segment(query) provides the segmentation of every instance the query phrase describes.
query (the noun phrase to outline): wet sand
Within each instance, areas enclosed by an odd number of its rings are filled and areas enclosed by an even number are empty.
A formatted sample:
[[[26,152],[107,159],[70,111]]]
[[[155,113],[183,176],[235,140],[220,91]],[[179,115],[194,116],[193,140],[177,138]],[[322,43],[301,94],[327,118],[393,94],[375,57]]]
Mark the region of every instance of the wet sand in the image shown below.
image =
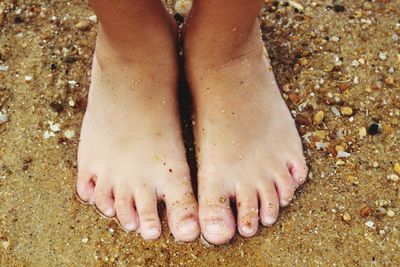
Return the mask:
[[[336,1],[296,1],[289,4],[267,1],[261,16],[263,36],[280,86],[297,122],[303,138],[311,169],[309,182],[298,191],[292,204],[281,212],[278,223],[268,228],[263,227],[254,238],[245,239],[237,235],[230,244],[222,246],[210,246],[199,240],[188,244],[175,242],[164,222],[164,229],[161,239],[153,242],[144,242],[137,233],[127,233],[120,229],[115,221],[103,218],[94,209],[79,202],[74,193],[76,174],[76,154],[80,125],[84,111],[89,81],[90,65],[96,31],[93,13],[83,1],[19,1],[5,0],[0,3],[0,112],[0,182],[0,266],[106,266],[110,265],[147,266],[243,266],[294,265],[298,266],[337,265],[400,265],[400,169],[400,147],[400,0],[360,1],[343,1],[343,6]],[[165,219],[162,206],[159,211]]]

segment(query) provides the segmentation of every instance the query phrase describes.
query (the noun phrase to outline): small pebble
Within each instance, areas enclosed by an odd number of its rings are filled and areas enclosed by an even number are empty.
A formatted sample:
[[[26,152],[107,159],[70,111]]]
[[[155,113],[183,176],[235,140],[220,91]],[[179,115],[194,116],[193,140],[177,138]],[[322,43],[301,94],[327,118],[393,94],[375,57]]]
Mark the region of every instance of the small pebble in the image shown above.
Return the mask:
[[[289,5],[296,9],[300,11],[303,11],[304,10],[304,6],[299,3],[295,1],[289,0],[288,3]]]
[[[5,114],[1,112],[0,113],[0,124],[2,124],[8,122],[9,119],[7,114]]]
[[[75,104],[74,100],[70,99],[72,100],[69,100],[68,104],[70,107],[74,107],[75,105]]]
[[[383,52],[379,53],[379,58],[383,61],[385,61],[387,58],[387,53],[386,52]]]
[[[334,42],[338,42],[340,39],[340,38],[336,36],[333,36],[329,39]]]
[[[374,228],[374,222],[370,221],[368,221],[364,224],[369,228]]]
[[[335,116],[340,116],[340,113],[336,107],[331,107],[331,111],[333,112]]]
[[[394,170],[399,176],[400,174],[400,163],[395,163],[394,166]]]
[[[335,146],[335,151],[338,152],[343,152],[345,150],[343,146],[339,145]]]
[[[325,115],[326,114],[322,111],[318,111],[313,117],[313,120],[316,125],[320,124],[324,119]]]
[[[343,12],[347,9],[342,5],[336,4],[334,6],[334,11],[338,13]]]
[[[375,161],[372,163],[372,165],[374,168],[378,168],[379,167],[379,163]]]
[[[87,243],[89,239],[86,237],[82,239],[82,243]]]
[[[32,81],[33,77],[31,76],[25,76],[25,81],[28,82]]]
[[[325,139],[326,137],[326,133],[327,135],[326,131],[320,130],[318,130],[314,132],[315,136],[319,137],[321,139]]]
[[[375,216],[378,217],[382,217],[386,215],[387,214],[387,210],[385,208],[381,207],[380,207],[376,209],[374,213]]]
[[[365,206],[360,210],[360,216],[364,218],[368,217],[371,213],[371,209],[369,207]]]
[[[188,0],[177,0],[175,3],[174,8],[175,12],[179,14],[184,17],[188,15],[191,9],[192,5],[192,1]]]
[[[357,60],[353,60],[351,64],[353,67],[358,67],[360,64],[361,63]]]
[[[2,245],[4,249],[8,249],[9,245],[10,245],[9,242],[10,241],[4,241],[3,240]]]
[[[387,176],[388,180],[395,182],[399,181],[399,179],[400,179],[398,175],[394,174],[391,174]]]
[[[354,113],[353,112],[352,108],[348,107],[341,107],[341,114],[345,116],[350,116]]]
[[[77,28],[82,31],[86,31],[89,30],[91,25],[90,22],[86,21],[82,21],[78,22],[75,26]]]
[[[97,16],[95,15],[93,15],[87,18],[92,22],[96,23],[97,21]]]
[[[387,212],[387,216],[390,217],[394,217],[395,216],[395,212],[391,209],[388,209]]]
[[[362,139],[363,138],[367,135],[367,131],[365,127],[361,127],[360,129],[359,127],[359,135]]]
[[[383,199],[379,199],[375,201],[375,205],[379,207],[384,207],[389,205],[391,203],[387,200]]]
[[[341,166],[345,164],[345,162],[343,160],[339,159],[336,163],[337,166]]]
[[[350,156],[351,156],[351,154],[345,151],[340,151],[337,153],[337,157],[340,158],[346,158]]]
[[[55,133],[60,131],[60,124],[58,123],[54,123],[56,124],[51,124],[49,128],[50,128],[51,131]]]
[[[68,81],[68,84],[72,86],[74,86],[78,83],[77,82],[73,80],[69,80],[71,81]]]
[[[73,130],[68,130],[64,132],[64,136],[68,139],[72,139],[75,135],[75,131]]]
[[[392,36],[392,40],[396,42],[399,40],[399,37],[395,32]]]
[[[345,213],[344,213],[342,217],[344,221],[348,222],[352,220],[352,219],[351,215],[347,212]]]
[[[379,124],[375,123],[373,123],[369,126],[368,130],[368,134],[373,135],[375,135],[379,133]]]
[[[389,77],[386,77],[384,81],[385,83],[385,84],[389,85],[393,85],[394,83],[394,78],[391,76],[387,76]]]
[[[54,137],[55,136],[54,132],[50,131],[45,131],[43,135],[44,140],[45,139],[49,139],[50,137]]]

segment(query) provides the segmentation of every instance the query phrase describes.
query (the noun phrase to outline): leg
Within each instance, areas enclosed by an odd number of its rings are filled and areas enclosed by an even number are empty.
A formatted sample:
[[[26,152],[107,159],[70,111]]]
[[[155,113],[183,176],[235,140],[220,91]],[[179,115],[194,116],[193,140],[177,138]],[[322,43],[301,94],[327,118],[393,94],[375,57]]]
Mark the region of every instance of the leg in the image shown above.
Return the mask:
[[[169,227],[177,239],[186,241],[195,239],[199,233],[197,221],[197,207],[191,186],[190,177],[182,141],[176,98],[178,69],[176,54],[176,27],[158,0],[95,0],[90,3],[100,19],[99,32],[93,62],[92,77],[87,108],[82,127],[78,155],[78,174],[77,191],[82,200],[95,204],[102,213],[109,217],[116,215],[124,228],[129,231],[139,229],[142,236],[146,239],[154,239],[160,235],[161,226],[157,211],[157,201],[162,200],[166,203]]]
[[[238,214],[237,222],[240,235],[251,236],[256,233],[259,219],[263,225],[271,225],[277,220],[279,208],[289,204],[297,187],[305,181],[307,173],[301,141],[293,119],[281,96],[269,64],[264,52],[257,16],[263,1],[232,0],[227,2],[222,0],[196,0],[187,21],[184,34],[186,73],[193,92],[195,111],[195,134],[198,153],[199,176],[199,216],[202,233],[208,241],[218,244],[228,242],[235,234],[235,222],[229,204],[230,197],[236,199]]]

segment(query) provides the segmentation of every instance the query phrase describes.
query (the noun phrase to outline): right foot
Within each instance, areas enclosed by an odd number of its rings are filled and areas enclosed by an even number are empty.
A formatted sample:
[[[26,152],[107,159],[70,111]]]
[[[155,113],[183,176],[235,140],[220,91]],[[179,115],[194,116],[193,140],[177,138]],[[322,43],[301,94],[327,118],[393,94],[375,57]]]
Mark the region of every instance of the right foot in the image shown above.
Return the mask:
[[[199,231],[197,220],[197,206],[192,189],[189,169],[186,160],[184,146],[182,142],[177,101],[177,68],[175,30],[165,31],[154,34],[158,39],[153,42],[139,38],[130,50],[126,41],[121,45],[107,34],[101,25],[93,62],[92,77],[87,108],[82,127],[78,155],[78,172],[77,193],[83,201],[96,205],[97,209],[107,217],[116,216],[122,226],[129,231],[139,230],[144,239],[154,239],[160,237],[161,225],[157,210],[157,201],[165,201],[169,226],[176,239],[183,241],[191,241],[198,237]]]

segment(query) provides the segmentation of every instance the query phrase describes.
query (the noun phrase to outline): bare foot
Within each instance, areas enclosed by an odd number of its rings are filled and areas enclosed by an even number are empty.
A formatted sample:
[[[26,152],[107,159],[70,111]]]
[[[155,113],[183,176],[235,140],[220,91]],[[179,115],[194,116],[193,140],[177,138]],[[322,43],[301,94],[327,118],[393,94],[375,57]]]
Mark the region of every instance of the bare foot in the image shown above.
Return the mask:
[[[128,42],[117,43],[118,38],[109,38],[104,28],[100,26],[96,50],[93,62],[92,77],[88,103],[82,127],[78,155],[79,169],[77,187],[77,191],[82,200],[96,205],[99,211],[107,217],[116,216],[123,227],[130,232],[139,229],[144,239],[154,239],[160,237],[161,225],[157,210],[157,202],[163,200],[166,205],[169,226],[176,239],[184,241],[194,240],[199,234],[199,227],[197,221],[197,206],[193,192],[182,139],[177,104],[177,64],[175,30],[153,32],[157,38],[154,42],[138,39],[130,48]]]
[[[228,242],[235,234],[236,226],[230,206],[230,199],[236,199],[238,213],[237,222],[239,233],[246,237],[253,236],[257,231],[259,221],[267,226],[276,222],[280,207],[287,206],[292,199],[296,188],[304,182],[308,171],[303,154],[302,144],[293,119],[281,95],[266,57],[264,53],[258,23],[248,39],[248,44],[240,46],[226,45],[223,49],[228,52],[229,57],[218,57],[226,54],[215,49],[214,54],[207,57],[201,53],[201,38],[193,39],[193,35],[188,31],[185,43],[186,71],[193,92],[195,108],[195,133],[199,172],[199,217],[202,234],[211,243],[220,244]],[[209,47],[214,44],[202,44]]]

